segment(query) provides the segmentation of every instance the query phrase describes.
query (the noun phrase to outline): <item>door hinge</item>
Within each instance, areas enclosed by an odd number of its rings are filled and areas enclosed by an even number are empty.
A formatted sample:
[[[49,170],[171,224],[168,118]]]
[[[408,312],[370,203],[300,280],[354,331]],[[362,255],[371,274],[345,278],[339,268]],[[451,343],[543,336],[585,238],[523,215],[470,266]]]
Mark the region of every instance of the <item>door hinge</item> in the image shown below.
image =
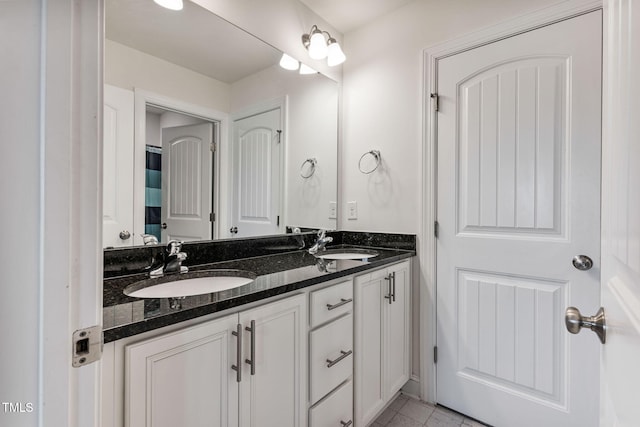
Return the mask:
[[[434,364],[437,364],[438,362],[438,347],[436,346],[434,346],[433,352],[433,356]]]
[[[215,142],[211,142],[210,145],[210,150],[211,152],[215,152],[216,150],[216,144]]]
[[[102,354],[103,346],[102,330],[100,326],[96,325],[88,328],[77,330],[72,334],[72,367],[79,367],[84,366],[100,359]]]
[[[216,214],[212,212],[211,214],[210,212],[210,222],[215,222],[216,218]]]
[[[434,235],[437,239],[439,236],[439,225],[438,221],[435,221],[434,224]]]
[[[436,93],[431,93],[430,96],[433,101],[434,107],[434,111],[438,112],[439,110],[439,95]]]
[[[281,143],[282,131],[283,130],[276,130],[276,131],[278,135],[278,139],[277,141],[279,145]]]

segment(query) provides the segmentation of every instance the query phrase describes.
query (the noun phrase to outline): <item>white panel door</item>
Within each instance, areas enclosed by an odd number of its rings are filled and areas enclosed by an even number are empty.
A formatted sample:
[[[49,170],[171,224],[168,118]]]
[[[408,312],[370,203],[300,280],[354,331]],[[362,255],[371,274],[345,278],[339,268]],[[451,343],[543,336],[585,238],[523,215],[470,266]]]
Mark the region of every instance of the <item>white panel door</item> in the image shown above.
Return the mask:
[[[602,348],[602,365],[603,378],[601,390],[601,426],[634,426],[640,424],[640,408],[636,386],[640,381],[640,365],[637,360],[640,353],[640,193],[637,188],[640,178],[640,87],[638,80],[640,69],[640,8],[634,7],[632,0],[610,0],[606,3],[608,8],[607,83],[605,109],[605,137],[603,151],[603,186],[602,305],[605,309],[607,325],[606,343]],[[595,313],[586,311],[587,316]]]
[[[105,84],[104,89],[103,154],[103,247],[113,247],[132,246],[134,230],[133,225],[133,165],[134,149],[133,145],[134,129],[134,92]]]
[[[212,185],[212,163],[213,123],[204,123],[196,125],[181,126],[162,129],[162,211],[161,216],[163,224],[162,235],[162,241],[165,242],[173,239],[182,241],[201,240],[211,239]]]
[[[599,306],[600,232],[601,60],[601,11],[596,11],[439,60],[437,88],[441,99],[438,119],[438,216],[440,233],[437,244],[437,402],[495,426],[594,426],[598,424],[599,342],[593,334],[569,335],[564,326],[564,310],[569,305],[594,314]],[[583,253],[593,259],[595,268],[581,272],[572,266],[572,258]]]
[[[281,147],[280,143],[281,115],[280,108],[233,121],[233,172],[234,176],[232,197],[233,205],[231,235],[240,237],[275,234],[279,232],[279,217],[282,180],[281,175]]]

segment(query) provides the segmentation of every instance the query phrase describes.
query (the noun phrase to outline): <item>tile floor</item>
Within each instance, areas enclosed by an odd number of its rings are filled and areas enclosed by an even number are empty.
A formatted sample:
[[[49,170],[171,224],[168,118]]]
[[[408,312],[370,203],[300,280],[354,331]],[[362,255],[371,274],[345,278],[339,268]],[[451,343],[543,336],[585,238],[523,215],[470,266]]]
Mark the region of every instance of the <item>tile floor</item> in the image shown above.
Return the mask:
[[[442,407],[429,404],[404,395],[400,394],[373,423],[369,427],[486,427],[484,424]]]

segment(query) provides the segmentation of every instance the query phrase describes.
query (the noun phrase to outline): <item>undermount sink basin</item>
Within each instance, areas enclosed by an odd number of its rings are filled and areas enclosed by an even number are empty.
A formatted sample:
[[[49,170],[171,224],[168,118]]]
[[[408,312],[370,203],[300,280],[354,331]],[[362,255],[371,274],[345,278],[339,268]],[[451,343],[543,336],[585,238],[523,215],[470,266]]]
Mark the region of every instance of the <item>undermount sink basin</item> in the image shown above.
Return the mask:
[[[363,249],[353,248],[339,248],[335,249],[328,249],[324,251],[314,254],[315,257],[323,259],[332,260],[355,260],[366,259],[378,256],[378,252],[374,250]]]
[[[175,274],[169,274],[164,276],[142,280],[134,283],[126,287],[123,291],[125,295],[138,298],[172,298],[190,296],[212,293],[235,288],[249,284],[255,280],[256,276],[254,273],[243,270],[221,269],[217,270],[206,270]]]

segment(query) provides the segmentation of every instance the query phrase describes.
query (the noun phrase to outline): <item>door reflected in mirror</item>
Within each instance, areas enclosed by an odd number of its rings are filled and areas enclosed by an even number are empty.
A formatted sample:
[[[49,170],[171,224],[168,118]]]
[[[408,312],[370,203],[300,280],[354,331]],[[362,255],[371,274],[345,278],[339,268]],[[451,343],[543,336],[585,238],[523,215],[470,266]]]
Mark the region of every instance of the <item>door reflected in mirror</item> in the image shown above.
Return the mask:
[[[337,229],[334,208],[337,199],[337,143],[338,87],[336,82],[320,74],[302,75],[279,67],[280,52],[252,35],[187,0],[181,12],[168,11],[147,0],[106,0],[104,143],[104,200],[103,241],[105,247],[142,245],[144,233],[154,235],[162,242],[174,239],[188,241],[232,238],[284,233],[287,227]],[[301,173],[301,167],[308,158],[315,159],[314,174]]]

